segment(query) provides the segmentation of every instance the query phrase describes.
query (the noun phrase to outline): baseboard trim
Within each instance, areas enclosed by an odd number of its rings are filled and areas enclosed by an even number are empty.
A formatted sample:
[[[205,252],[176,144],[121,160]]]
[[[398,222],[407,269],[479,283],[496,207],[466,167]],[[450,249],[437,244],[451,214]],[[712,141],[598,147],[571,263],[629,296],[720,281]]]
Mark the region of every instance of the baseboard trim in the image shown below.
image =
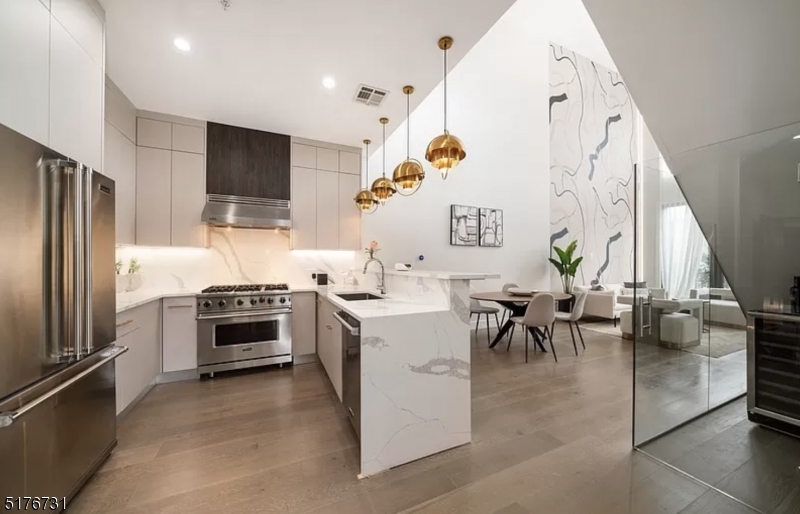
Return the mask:
[[[155,384],[163,384],[184,381],[196,380],[200,378],[197,369],[188,369],[190,370],[185,370],[170,372],[165,372],[158,375],[155,380]]]
[[[319,358],[317,354],[307,354],[305,355],[293,356],[293,365],[299,365],[312,363],[319,362]]]
[[[137,395],[137,397],[117,415],[117,425],[119,426],[138,403],[148,394],[155,384],[151,383]]]

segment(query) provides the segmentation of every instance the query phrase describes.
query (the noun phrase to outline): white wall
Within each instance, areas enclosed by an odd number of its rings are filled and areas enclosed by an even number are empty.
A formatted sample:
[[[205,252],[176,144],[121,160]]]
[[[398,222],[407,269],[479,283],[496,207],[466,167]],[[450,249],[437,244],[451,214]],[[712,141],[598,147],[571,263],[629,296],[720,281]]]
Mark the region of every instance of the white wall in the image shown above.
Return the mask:
[[[549,41],[563,45],[610,69],[616,69],[580,0],[518,0],[451,72],[448,79],[449,131],[463,139],[468,157],[444,182],[423,158],[427,142],[442,131],[442,98],[441,83],[413,112],[411,118],[411,155],[424,163],[428,176],[420,191],[410,198],[395,197],[373,215],[363,216],[362,243],[377,239],[382,249],[379,255],[388,266],[400,261],[409,262],[422,269],[501,272],[500,281],[475,282],[474,287],[487,290],[507,281],[538,288],[549,288],[549,236],[550,226],[549,183]],[[449,208],[452,203],[504,209],[505,242],[503,248],[455,247],[449,246]],[[406,156],[404,123],[387,141],[387,176]],[[370,159],[370,182],[380,174],[382,156],[379,148]],[[375,132],[363,136],[380,141],[379,114],[376,110]],[[426,256],[423,262],[415,260],[420,253]]]

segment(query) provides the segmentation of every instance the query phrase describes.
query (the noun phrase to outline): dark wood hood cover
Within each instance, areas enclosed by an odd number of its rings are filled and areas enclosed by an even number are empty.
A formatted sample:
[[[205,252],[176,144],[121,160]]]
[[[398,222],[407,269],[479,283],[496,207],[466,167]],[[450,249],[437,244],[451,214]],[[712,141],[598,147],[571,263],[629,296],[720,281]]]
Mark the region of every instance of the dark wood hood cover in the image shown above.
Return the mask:
[[[207,150],[206,189],[208,194],[215,194],[275,199],[290,200],[291,162],[291,141],[289,136],[209,122],[207,126]]]

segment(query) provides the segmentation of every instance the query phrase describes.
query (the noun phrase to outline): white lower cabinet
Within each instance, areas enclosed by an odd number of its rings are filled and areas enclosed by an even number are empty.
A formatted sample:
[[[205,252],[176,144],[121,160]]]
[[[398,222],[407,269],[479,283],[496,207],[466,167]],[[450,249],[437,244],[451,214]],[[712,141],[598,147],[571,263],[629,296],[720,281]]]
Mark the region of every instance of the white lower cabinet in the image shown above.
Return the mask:
[[[314,355],[317,349],[316,321],[317,311],[317,292],[294,292],[292,295],[292,354],[294,358],[305,356]]]
[[[333,316],[337,309],[332,303],[319,296],[317,302],[317,352],[320,360],[341,402],[342,399],[342,345],[341,326]]]
[[[126,346],[130,349],[116,360],[116,409],[118,414],[124,410],[153,384],[161,369],[161,301],[153,301],[130,310],[117,314],[117,339],[116,344],[120,346]]]
[[[163,372],[170,372],[197,369],[197,341],[196,302],[195,297],[185,297],[163,298],[163,327],[162,332],[163,348],[162,352]]]

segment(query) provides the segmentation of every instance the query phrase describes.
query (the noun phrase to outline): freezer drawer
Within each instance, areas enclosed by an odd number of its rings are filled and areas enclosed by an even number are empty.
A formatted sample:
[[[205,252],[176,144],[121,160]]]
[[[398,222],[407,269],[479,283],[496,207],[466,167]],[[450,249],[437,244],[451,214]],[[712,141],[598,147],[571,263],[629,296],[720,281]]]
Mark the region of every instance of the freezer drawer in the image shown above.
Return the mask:
[[[115,364],[112,356],[123,353],[124,349],[113,347],[107,351],[99,352],[73,365],[42,383],[0,404],[0,453],[3,457],[3,464],[0,468],[0,497],[31,496],[72,497],[105,459],[116,444],[115,375]],[[37,402],[51,391],[61,386],[67,386],[38,404]],[[31,405],[36,405],[29,410],[25,408]]]

